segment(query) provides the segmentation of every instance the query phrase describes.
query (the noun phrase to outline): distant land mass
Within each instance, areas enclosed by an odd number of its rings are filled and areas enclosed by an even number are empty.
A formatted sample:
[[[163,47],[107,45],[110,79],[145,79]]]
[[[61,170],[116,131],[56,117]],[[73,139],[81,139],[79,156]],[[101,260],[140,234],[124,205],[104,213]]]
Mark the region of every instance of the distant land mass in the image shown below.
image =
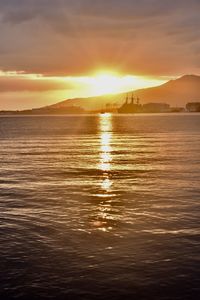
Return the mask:
[[[129,92],[131,93],[133,92],[135,96],[139,97],[142,104],[150,102],[159,103],[167,103],[171,106],[180,106],[185,107],[186,103],[191,102],[200,101],[200,76],[194,75],[186,75],[174,80],[171,80],[166,83],[156,87],[141,89]],[[101,96],[86,98],[68,99],[50,106],[52,108],[63,108],[75,106],[81,107],[87,110],[91,110],[104,109],[106,105],[115,106],[119,107],[124,101],[126,93],[116,94]]]
[[[168,81],[168,82],[156,87],[142,89],[130,91],[128,93],[132,94],[140,99],[140,104],[153,103],[166,103],[173,107],[185,107],[188,102],[200,102],[200,76],[194,75],[185,75],[177,79]],[[55,104],[35,109],[29,110],[10,112],[12,111],[7,112],[1,111],[1,113],[39,114],[66,114],[70,113],[74,114],[79,113],[103,111],[107,110],[114,111],[118,108],[124,103],[127,93],[123,93],[119,94],[116,94],[100,96],[85,98],[79,98],[69,99],[59,102]]]

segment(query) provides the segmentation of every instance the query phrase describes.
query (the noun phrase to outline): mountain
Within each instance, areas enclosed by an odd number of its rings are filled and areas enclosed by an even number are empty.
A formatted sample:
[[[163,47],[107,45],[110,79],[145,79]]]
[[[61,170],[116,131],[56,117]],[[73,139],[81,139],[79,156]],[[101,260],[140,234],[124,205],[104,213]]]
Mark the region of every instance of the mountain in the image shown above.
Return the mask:
[[[186,75],[177,79],[168,81],[168,82],[159,86],[150,88],[142,89],[134,91],[129,91],[132,92],[139,97],[142,104],[150,102],[164,102],[169,104],[172,106],[185,106],[187,102],[191,102],[200,101],[200,76],[194,75]],[[50,106],[50,108],[59,108],[59,109],[68,107],[77,106],[84,108],[86,110],[105,109],[105,107],[114,106],[119,107],[124,101],[126,93],[111,95],[86,98],[69,99],[55,104]]]
[[[162,85],[157,87],[139,90],[136,92],[138,96],[143,100],[141,101],[145,103],[148,102],[165,102],[171,105],[172,106],[185,106],[187,102],[191,102],[200,101],[200,76],[194,75],[186,75],[182,77],[175,80],[171,80],[166,83]]]

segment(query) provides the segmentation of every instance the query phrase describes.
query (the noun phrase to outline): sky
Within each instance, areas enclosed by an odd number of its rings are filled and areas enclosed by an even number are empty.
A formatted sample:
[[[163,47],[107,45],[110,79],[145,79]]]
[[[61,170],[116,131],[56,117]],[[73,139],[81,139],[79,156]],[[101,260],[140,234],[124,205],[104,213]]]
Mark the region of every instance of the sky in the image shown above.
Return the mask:
[[[200,0],[70,0],[0,0],[0,109],[20,109],[38,107],[51,104],[68,98],[92,96],[107,93],[113,93],[161,84],[167,80],[186,74],[200,74]]]

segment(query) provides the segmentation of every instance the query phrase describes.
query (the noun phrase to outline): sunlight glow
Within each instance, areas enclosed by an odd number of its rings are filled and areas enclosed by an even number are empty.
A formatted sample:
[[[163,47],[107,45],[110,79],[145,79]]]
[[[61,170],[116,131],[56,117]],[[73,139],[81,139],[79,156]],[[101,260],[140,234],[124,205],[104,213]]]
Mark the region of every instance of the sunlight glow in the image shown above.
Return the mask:
[[[113,103],[113,108],[116,103],[114,99],[116,94],[121,94],[143,88],[151,87],[160,85],[170,79],[165,77],[153,78],[143,76],[127,75],[105,70],[93,73],[89,73],[85,76],[54,76],[34,73],[27,73],[23,71],[4,71],[0,70],[0,79],[5,83],[5,87],[3,88],[6,92],[1,95],[0,107],[4,110],[13,110],[31,109],[50,105],[70,99],[85,98],[92,97],[94,101],[92,105],[88,104],[83,108],[95,110],[101,107],[102,111],[106,104]],[[102,95],[105,101],[100,104],[101,99],[95,98]],[[26,100],[30,98],[30,102]],[[107,98],[110,97],[111,101]]]
[[[109,71],[102,71],[96,73],[92,76],[88,78],[88,84],[89,82],[91,86],[90,89],[90,94],[98,96],[98,95],[115,94],[125,92],[132,90],[149,87],[156,86],[165,82],[165,80],[158,79],[141,76],[128,75],[124,75]]]
[[[121,93],[138,89],[150,87],[157,86],[167,81],[170,78],[153,78],[145,76],[127,75],[122,74],[112,71],[105,70],[99,71],[89,74],[85,76],[45,76],[41,74],[28,74],[23,71],[11,71],[5,72],[0,70],[0,77],[4,77],[8,79],[15,79],[24,80],[24,86],[30,81],[34,82],[36,88],[39,85],[47,83],[54,84],[55,88],[55,91],[57,91],[58,96],[67,98],[84,97],[88,97],[104,95]]]

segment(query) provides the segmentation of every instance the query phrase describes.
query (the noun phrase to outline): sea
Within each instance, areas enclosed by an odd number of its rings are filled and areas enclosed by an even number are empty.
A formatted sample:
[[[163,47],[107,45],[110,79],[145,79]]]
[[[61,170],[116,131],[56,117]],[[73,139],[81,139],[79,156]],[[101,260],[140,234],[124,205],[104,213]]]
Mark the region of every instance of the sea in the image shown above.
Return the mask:
[[[0,299],[100,299],[171,300],[200,300],[200,113],[114,115],[105,113],[96,115],[32,116],[0,116]]]

